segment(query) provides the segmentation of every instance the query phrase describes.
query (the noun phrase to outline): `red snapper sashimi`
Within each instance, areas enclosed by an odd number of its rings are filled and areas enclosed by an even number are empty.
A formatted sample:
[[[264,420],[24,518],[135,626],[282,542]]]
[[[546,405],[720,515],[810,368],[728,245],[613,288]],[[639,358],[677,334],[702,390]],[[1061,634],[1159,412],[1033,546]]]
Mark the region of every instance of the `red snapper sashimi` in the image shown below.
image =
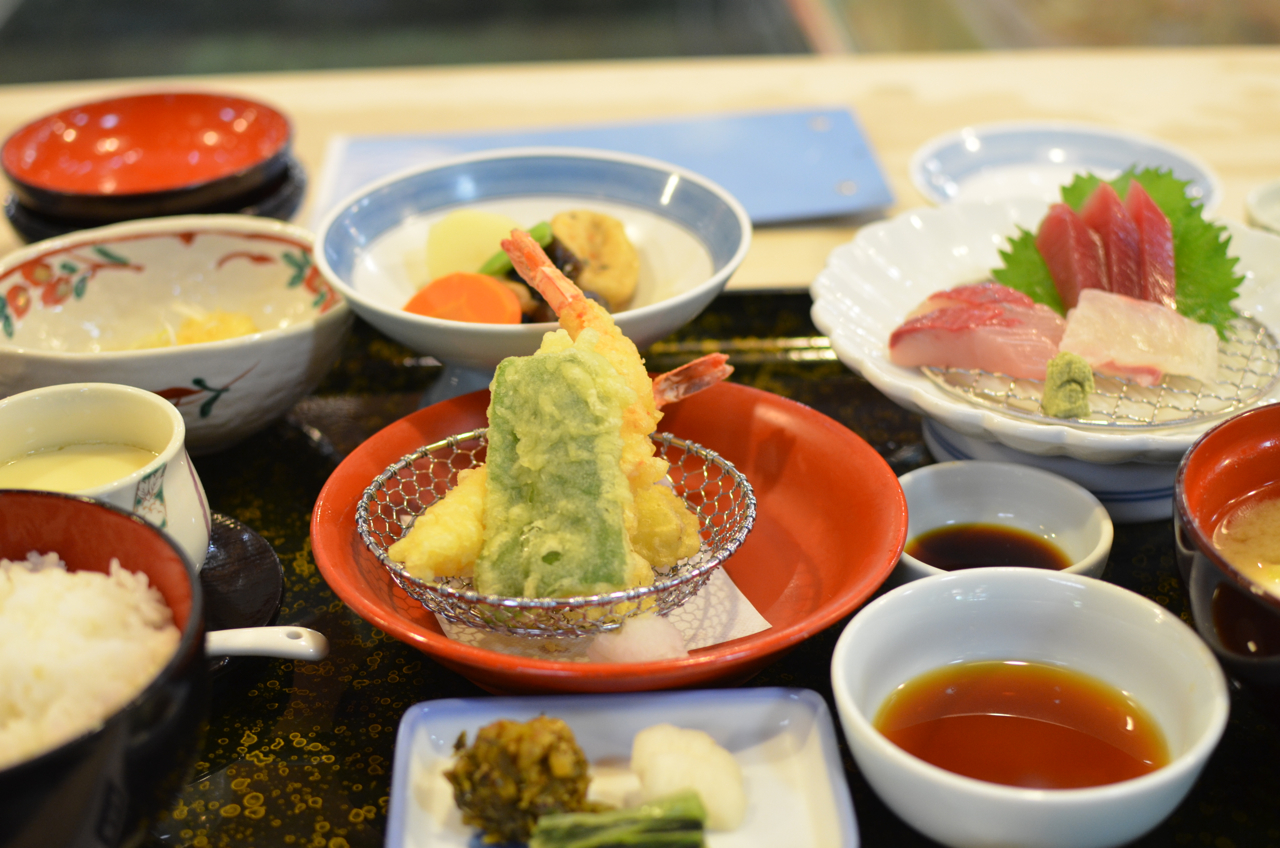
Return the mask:
[[[1168,218],[1139,182],[1135,180],[1130,183],[1124,203],[1126,210],[1135,222],[1139,237],[1139,262],[1140,298],[1159,303],[1171,309],[1176,308],[1175,262],[1172,225]]]
[[[1143,386],[1155,385],[1166,374],[1184,375],[1210,383],[1216,378],[1218,367],[1218,335],[1212,326],[1194,321],[1161,304],[1094,289],[1082,292],[1077,307],[1069,312],[1059,350],[1082,356],[1096,372],[1129,379]]]
[[[1064,319],[1047,306],[1035,303],[1025,295],[996,283],[983,283],[959,287],[932,295],[890,335],[889,358],[892,363],[905,367],[927,366],[989,371],[1017,378],[1044,379],[1047,362],[1056,354],[1065,326]]]
[[[1045,262],[1060,298],[1065,308],[1073,308],[1078,301],[1080,291],[1087,288],[1108,289],[1106,258],[1102,238],[1086,224],[1069,204],[1059,203],[1052,206],[1036,233],[1035,244]]]
[[[1137,298],[1141,298],[1139,232],[1136,224],[1126,209],[1115,190],[1109,183],[1103,182],[1092,193],[1081,210],[1081,217],[1087,226],[1099,235],[1103,243],[1105,253],[1107,285],[1109,291]]]
[[[951,289],[933,293],[906,316],[907,320],[948,306],[982,306],[996,304],[1008,304],[1025,307],[1032,307],[1036,302],[1027,295],[1006,286],[992,282],[985,282],[965,285]]]

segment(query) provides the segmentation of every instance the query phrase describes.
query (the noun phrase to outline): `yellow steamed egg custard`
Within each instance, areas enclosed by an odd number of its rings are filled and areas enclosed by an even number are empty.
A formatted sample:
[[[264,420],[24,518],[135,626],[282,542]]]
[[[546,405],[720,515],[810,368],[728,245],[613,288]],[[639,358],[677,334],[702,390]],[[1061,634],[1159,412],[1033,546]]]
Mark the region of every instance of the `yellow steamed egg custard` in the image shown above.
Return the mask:
[[[23,489],[72,493],[87,491],[112,483],[144,467],[156,458],[157,453],[129,445],[110,443],[85,443],[42,449],[12,458],[0,464],[0,488]]]

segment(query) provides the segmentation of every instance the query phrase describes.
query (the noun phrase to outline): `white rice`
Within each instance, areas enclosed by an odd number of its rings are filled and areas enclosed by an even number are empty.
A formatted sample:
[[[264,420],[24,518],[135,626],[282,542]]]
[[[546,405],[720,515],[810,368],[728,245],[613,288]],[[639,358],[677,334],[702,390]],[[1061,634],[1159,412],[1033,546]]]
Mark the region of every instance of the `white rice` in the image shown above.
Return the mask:
[[[181,637],[166,603],[144,574],[131,572],[112,559],[109,574],[89,571],[68,572],[56,553],[30,553],[26,561],[0,560],[0,768],[32,757],[96,727],[145,688],[174,653]]]

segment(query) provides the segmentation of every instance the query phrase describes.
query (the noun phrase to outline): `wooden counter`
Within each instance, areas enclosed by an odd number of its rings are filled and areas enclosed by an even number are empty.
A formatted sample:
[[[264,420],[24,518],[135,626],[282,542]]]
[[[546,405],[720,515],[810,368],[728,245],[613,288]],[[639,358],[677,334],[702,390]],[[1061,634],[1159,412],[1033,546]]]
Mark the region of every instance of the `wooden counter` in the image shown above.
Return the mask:
[[[936,135],[968,124],[1011,120],[1066,120],[1109,125],[1166,140],[1198,155],[1216,171],[1225,189],[1219,215],[1242,220],[1245,195],[1257,183],[1280,176],[1280,46],[1198,49],[1145,49],[637,61],[598,63],[514,65],[177,78],[0,87],[0,132],[6,133],[41,114],[82,101],[132,90],[166,87],[212,88],[259,97],[285,110],[295,122],[297,154],[313,178],[319,176],[328,141],[335,134],[413,133],[518,129],[807,106],[847,106],[856,111],[878,155],[902,210],[925,203],[906,174],[910,157],[918,146]],[[851,237],[860,221],[826,220],[812,224],[759,228],[749,255],[729,288],[805,288],[820,269],[831,249]],[[3,228],[0,251],[21,243]],[[296,220],[309,222],[309,201]]]
[[[314,179],[320,174],[328,142],[334,134],[499,130],[777,108],[848,106],[856,111],[898,198],[896,211],[925,203],[906,175],[912,152],[935,135],[977,122],[1052,119],[1100,123],[1160,138],[1194,152],[1216,171],[1225,189],[1220,214],[1242,219],[1244,198],[1253,185],[1280,175],[1280,47],[674,61],[394,70],[98,82],[0,88],[0,133],[41,115],[89,99],[164,87],[207,88],[245,94],[279,105],[296,123],[296,152]],[[321,663],[249,659],[215,681],[209,727],[188,785],[141,839],[141,848],[293,848],[384,848],[397,722],[411,704],[435,698],[485,696],[476,686],[360,619],[333,594],[316,569],[309,538],[309,518],[321,487],[341,458],[379,429],[413,410],[441,372],[434,361],[401,348],[359,321],[340,361],[317,392],[299,403],[286,418],[227,451],[195,458],[212,509],[257,531],[283,563],[284,598],[278,623],[311,626],[328,636],[333,652]],[[734,380],[803,402],[865,438],[899,475],[929,462],[917,416],[897,406],[839,362],[810,320],[806,289],[833,247],[851,238],[860,221],[843,220],[757,229],[751,252],[730,287],[800,291],[719,297],[696,321],[645,353],[652,368],[663,371],[711,349],[734,353]],[[1233,692],[1232,717],[1225,736],[1193,791],[1169,819],[1135,846],[1276,844],[1280,831],[1280,723],[1246,692]],[[1174,559],[1172,522],[1119,525],[1104,579],[1153,599],[1186,621],[1190,615]],[[812,688],[832,704],[828,670],[839,623],[810,638],[746,685]],[[880,802],[842,747],[862,843],[870,848],[932,848]],[[0,252],[20,244],[14,233],[0,226]],[[310,221],[309,202],[297,220]]]

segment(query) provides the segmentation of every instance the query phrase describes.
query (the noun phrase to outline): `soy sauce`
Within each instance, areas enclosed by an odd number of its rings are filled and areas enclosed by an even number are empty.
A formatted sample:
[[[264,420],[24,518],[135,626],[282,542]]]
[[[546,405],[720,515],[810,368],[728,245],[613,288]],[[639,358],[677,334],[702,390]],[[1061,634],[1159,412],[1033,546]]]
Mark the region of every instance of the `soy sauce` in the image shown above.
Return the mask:
[[[1229,584],[1224,583],[1215,588],[1211,601],[1211,613],[1215,630],[1224,647],[1231,651],[1246,656],[1265,657],[1280,654],[1280,618],[1263,607],[1261,603]]]
[[[1073,563],[1061,550],[1041,537],[1019,529],[986,523],[970,523],[948,525],[928,531],[912,539],[906,546],[906,553],[927,564],[948,571],[990,566],[1017,566],[1061,570],[1069,567]]]
[[[900,685],[883,703],[872,723],[891,741],[914,756],[955,773],[990,782],[1021,787],[1049,789],[1081,788],[1118,782],[1151,772],[1170,761],[1161,729],[1140,705],[1125,693],[1082,673],[1052,665],[1017,661],[982,661],[944,666]]]

